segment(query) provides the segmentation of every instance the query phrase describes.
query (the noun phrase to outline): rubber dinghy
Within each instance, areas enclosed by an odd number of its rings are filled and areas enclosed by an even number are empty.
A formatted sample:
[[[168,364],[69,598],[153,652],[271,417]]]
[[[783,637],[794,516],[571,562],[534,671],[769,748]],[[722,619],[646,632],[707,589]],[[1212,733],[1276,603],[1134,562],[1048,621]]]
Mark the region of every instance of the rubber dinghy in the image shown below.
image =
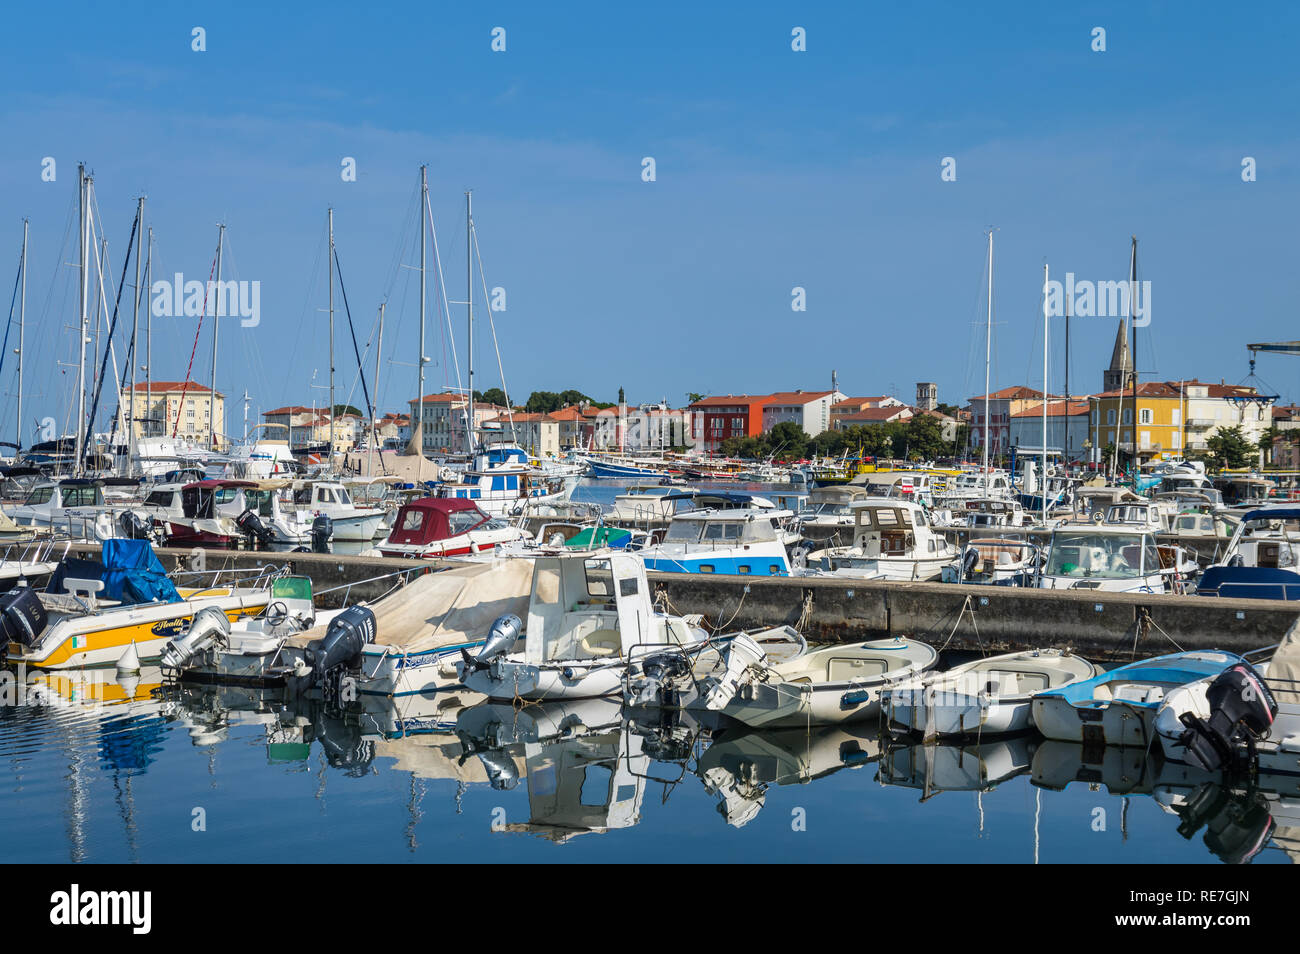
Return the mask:
[[[1091,679],[1098,671],[1096,666],[1064,649],[1042,649],[1001,655],[973,661],[943,673],[920,676],[886,689],[880,705],[892,731],[920,734],[924,739],[943,737],[983,736],[1021,732],[1031,727],[1031,700],[1035,694]]]
[[[1156,715],[1171,690],[1207,677],[1216,677],[1226,669],[1244,661],[1235,654],[1216,650],[1179,652],[1128,664],[1068,686],[1056,687],[1035,697],[1032,704],[1033,721],[1041,733],[1049,739],[1086,743],[1092,745],[1151,745]]]
[[[838,724],[879,715],[881,694],[886,687],[932,667],[937,660],[937,650],[925,643],[898,637],[855,644],[830,646],[815,650],[785,663],[749,665],[736,682],[734,693],[719,711],[752,727],[777,727]]]

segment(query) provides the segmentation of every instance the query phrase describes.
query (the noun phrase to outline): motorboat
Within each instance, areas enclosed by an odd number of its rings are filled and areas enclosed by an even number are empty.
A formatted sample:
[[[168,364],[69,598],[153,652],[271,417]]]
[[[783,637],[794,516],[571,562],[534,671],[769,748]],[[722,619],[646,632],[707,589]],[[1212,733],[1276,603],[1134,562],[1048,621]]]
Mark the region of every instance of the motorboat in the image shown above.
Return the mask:
[[[143,527],[147,524],[137,511],[124,507],[114,508],[105,500],[103,480],[94,478],[67,478],[59,481],[48,481],[36,484],[22,503],[8,508],[8,516],[18,527],[31,527],[65,535],[72,540],[103,541],[132,530],[133,523]]]
[[[661,572],[769,576],[786,576],[790,574],[790,566],[784,541],[784,522],[793,515],[788,511],[757,507],[742,507],[731,509],[709,508],[681,513],[673,517],[662,543],[646,546],[639,553],[647,569]]]
[[[925,508],[918,503],[888,498],[867,498],[851,503],[855,518],[852,546],[817,549],[807,555],[808,573],[860,579],[884,579],[908,581],[927,581],[939,577],[945,565],[952,563],[958,556],[958,549],[934,527]]]
[[[1300,507],[1282,505],[1249,510],[1243,514],[1221,560],[1206,568],[1197,585],[1198,595],[1246,598],[1300,600]]]
[[[595,697],[620,692],[627,665],[649,653],[675,647],[704,647],[708,638],[696,619],[673,616],[655,611],[644,565],[637,556],[613,552],[588,558],[580,552],[571,555],[535,557],[526,626],[515,616],[504,616],[495,622],[484,646],[475,656],[465,651],[459,675],[467,688],[496,699],[527,700]],[[522,634],[523,650],[516,647]]]
[[[36,668],[56,669],[115,664],[131,646],[140,660],[157,659],[170,639],[180,634],[194,615],[211,606],[231,620],[262,613],[269,602],[271,580],[284,571],[270,566],[242,576],[230,571],[212,573],[204,585],[178,587],[165,571],[147,541],[112,539],[105,541],[100,561],[66,557],[51,576],[46,591],[19,589],[5,595],[6,605],[1,613],[9,662]]]
[[[488,554],[500,545],[528,539],[527,533],[506,523],[503,519],[491,517],[472,500],[435,497],[422,497],[410,501],[402,506],[386,539],[377,546],[383,556],[422,559]]]
[[[846,544],[852,538],[854,514],[850,506],[852,502],[869,496],[867,488],[850,484],[816,488],[808,494],[806,508],[799,516],[804,538],[811,542],[816,543]]]
[[[439,472],[444,481],[436,490],[436,497],[452,500],[471,500],[485,512],[494,516],[522,514],[529,508],[544,507],[567,501],[581,478],[575,473],[564,476],[552,476],[533,468],[525,451],[514,443],[502,442],[480,447],[462,474]]]
[[[1034,586],[1041,559],[1041,552],[1037,545],[1021,540],[1002,538],[977,538],[970,541],[962,551],[960,559],[944,567],[941,576],[942,582],[1014,586]]]
[[[333,529],[333,538],[338,541],[361,542],[369,543],[379,534],[388,511],[379,507],[369,508],[356,506],[348,489],[338,480],[304,479],[293,483],[293,506],[300,516],[299,523],[306,526],[308,533],[314,517],[323,515],[329,518]]]
[[[1038,579],[1038,587],[1049,589],[1082,589],[1115,592],[1164,592],[1167,588],[1167,577],[1175,571],[1166,568],[1157,549],[1154,536],[1148,531],[1121,525],[1062,523],[1055,528],[1051,537],[1044,567]]]
[[[1039,649],[978,659],[942,673],[922,674],[885,688],[881,702],[882,712],[891,729],[905,734],[917,734],[924,739],[1011,734],[1031,728],[1031,700],[1036,694],[1064,687],[1092,678],[1099,670],[1095,665],[1063,649]]]
[[[1061,687],[1054,687],[1035,696],[1032,702],[1033,722],[1046,738],[1095,745],[1136,745],[1146,747],[1156,743],[1155,718],[1168,692],[1208,676],[1215,676],[1244,660],[1231,652],[1198,650],[1170,654],[1131,663]]]
[[[859,643],[828,646],[807,652],[787,662],[748,665],[734,682],[734,688],[718,711],[752,727],[780,727],[837,724],[865,719],[879,714],[881,693],[890,686],[931,668],[939,656],[932,646],[917,640],[896,637]]]

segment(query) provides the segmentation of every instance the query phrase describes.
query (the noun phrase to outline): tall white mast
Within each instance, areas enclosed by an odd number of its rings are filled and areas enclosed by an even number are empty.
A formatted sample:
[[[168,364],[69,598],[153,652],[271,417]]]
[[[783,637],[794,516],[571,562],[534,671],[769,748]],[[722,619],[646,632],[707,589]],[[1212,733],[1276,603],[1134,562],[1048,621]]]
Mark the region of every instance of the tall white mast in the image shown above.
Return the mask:
[[[426,293],[426,215],[429,211],[428,202],[427,165],[421,165],[420,254],[420,318],[418,364],[417,419],[418,444],[417,449],[417,484],[422,480],[422,474],[424,435],[424,385]]]
[[[74,474],[80,475],[83,467],[83,428],[85,416],[85,346],[87,338],[88,253],[88,221],[87,196],[90,180],[86,175],[84,164],[79,164],[79,215],[80,229],[79,252],[80,281],[79,286],[78,387],[78,410],[75,426],[74,455]]]
[[[378,339],[376,349],[376,369],[374,379],[374,392],[377,400],[380,393],[379,388],[379,383],[385,303],[380,303],[379,310]],[[379,439],[376,424],[372,416],[378,411],[378,407],[372,407],[371,433],[368,476],[374,477],[374,446]]]
[[[136,369],[138,362],[138,326],[142,262],[141,257],[143,242],[143,214],[145,197],[141,195],[138,199],[136,236],[137,244],[136,251],[132,343],[130,351],[132,357],[129,382],[129,418],[127,438],[128,460],[128,473],[134,472],[136,444],[135,436],[138,417],[136,410]]]
[[[1042,472],[1040,480],[1040,488],[1042,496],[1042,513],[1045,524],[1047,519],[1047,470],[1048,456],[1047,447],[1049,390],[1048,385],[1048,341],[1049,321],[1048,294],[1049,266],[1044,264],[1043,307],[1043,329],[1044,339],[1043,362],[1043,404],[1042,427],[1043,442],[1042,447]],[[1068,429],[1068,403],[1065,409],[1066,415],[1063,419]]]
[[[215,381],[216,377],[218,348],[218,338],[220,314],[222,271],[222,255],[225,224],[219,224],[216,272],[215,300],[213,306],[213,345],[209,401],[209,422],[208,447],[210,451],[215,449],[215,419],[216,397]]]
[[[152,363],[151,356],[152,338],[151,333],[152,301],[150,307],[146,309],[146,356],[144,369],[146,377],[146,421],[148,425],[146,432],[151,434],[153,421],[152,392]],[[148,232],[149,255],[146,270],[146,282],[152,295],[152,251],[153,247],[152,226]]]
[[[986,342],[985,404],[984,411],[985,432],[983,443],[983,460],[984,484],[986,491],[989,485],[988,477],[990,426],[990,395],[991,331],[993,279],[993,231],[991,227],[988,233],[988,296]]]
[[[334,316],[333,293],[334,254],[333,210],[329,207],[328,212],[329,246],[328,265],[329,297],[329,420],[328,468],[332,470],[335,440],[334,343]]]
[[[23,360],[25,317],[25,307],[27,276],[27,255],[29,222],[25,217],[22,252],[22,276],[19,333],[19,339],[17,352],[18,372],[17,428],[15,457],[22,450],[23,424]]]
[[[473,246],[472,193],[467,190],[465,194],[467,214],[467,303],[468,339],[468,361],[467,448],[467,454],[473,454],[475,449],[474,442],[473,335],[473,284],[472,280]],[[511,438],[516,437],[512,432]]]

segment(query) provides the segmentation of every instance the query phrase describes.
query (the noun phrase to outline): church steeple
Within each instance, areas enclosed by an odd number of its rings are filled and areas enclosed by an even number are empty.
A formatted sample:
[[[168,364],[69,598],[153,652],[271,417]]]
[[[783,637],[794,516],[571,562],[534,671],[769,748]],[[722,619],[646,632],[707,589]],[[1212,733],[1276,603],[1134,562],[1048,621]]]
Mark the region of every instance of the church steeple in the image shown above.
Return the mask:
[[[1127,319],[1121,318],[1109,368],[1103,373],[1103,391],[1111,391],[1131,388],[1133,379],[1133,364],[1128,342],[1127,327]]]

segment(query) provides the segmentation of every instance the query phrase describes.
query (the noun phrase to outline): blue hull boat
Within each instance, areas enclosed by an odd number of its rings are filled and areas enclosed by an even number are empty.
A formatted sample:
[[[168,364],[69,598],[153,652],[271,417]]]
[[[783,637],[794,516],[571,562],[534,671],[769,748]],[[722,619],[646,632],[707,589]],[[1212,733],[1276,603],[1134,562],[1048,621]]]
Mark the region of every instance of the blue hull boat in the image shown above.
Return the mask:
[[[1155,718],[1168,693],[1174,689],[1219,673],[1245,660],[1233,653],[1215,650],[1181,652],[1132,663],[1068,686],[1035,695],[1032,700],[1032,717],[1039,731],[1049,739],[1094,745],[1126,745],[1149,746],[1155,743]]]

